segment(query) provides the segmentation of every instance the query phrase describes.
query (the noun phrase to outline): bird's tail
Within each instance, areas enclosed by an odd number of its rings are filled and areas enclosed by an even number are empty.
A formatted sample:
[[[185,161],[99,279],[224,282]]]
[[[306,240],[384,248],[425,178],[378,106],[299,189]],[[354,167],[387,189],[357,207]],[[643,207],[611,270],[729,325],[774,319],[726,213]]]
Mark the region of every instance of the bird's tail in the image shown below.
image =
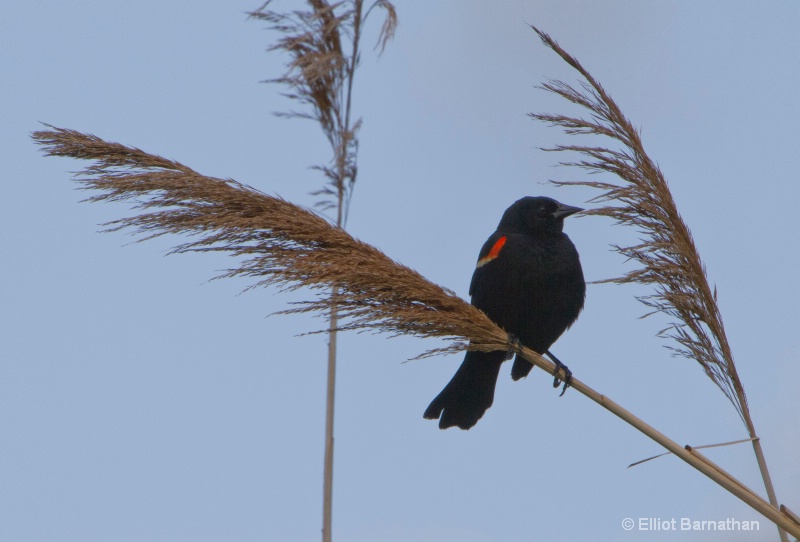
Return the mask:
[[[455,426],[463,429],[468,429],[474,426],[492,404],[496,384],[501,364],[505,361],[507,355],[504,351],[490,352],[468,351],[462,364],[451,380],[438,396],[432,401],[424,414],[425,419],[439,419],[439,428],[444,429]]]
[[[529,362],[523,358],[520,354],[517,354],[512,367],[511,375],[513,380],[517,381],[528,376],[528,375],[534,366]]]

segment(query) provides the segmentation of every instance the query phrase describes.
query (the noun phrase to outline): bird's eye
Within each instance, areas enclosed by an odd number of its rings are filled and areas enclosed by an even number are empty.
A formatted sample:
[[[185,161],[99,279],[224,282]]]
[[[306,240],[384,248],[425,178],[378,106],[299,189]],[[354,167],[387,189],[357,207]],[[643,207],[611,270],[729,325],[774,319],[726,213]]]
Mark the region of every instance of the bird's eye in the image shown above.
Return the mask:
[[[548,207],[550,206],[542,206],[537,209],[537,216],[541,218],[545,218],[553,214],[553,210]]]

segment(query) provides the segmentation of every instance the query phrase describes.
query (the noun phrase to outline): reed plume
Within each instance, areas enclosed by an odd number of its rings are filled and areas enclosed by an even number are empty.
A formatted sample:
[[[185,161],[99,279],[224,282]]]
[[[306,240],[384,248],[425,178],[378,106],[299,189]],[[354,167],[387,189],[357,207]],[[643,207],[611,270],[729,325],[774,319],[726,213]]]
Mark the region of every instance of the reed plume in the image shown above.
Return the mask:
[[[315,213],[231,179],[207,177],[178,162],[72,130],[52,127],[32,134],[48,156],[63,156],[96,161],[74,177],[82,189],[98,192],[84,201],[131,201],[138,214],[104,224],[107,231],[130,230],[138,235],[137,242],[168,234],[187,235],[195,239],[175,246],[169,253],[204,252],[222,252],[241,259],[240,265],[224,272],[219,277],[244,277],[257,280],[248,287],[273,286],[287,290],[309,288],[319,295],[283,312],[311,312],[327,316],[334,302],[343,321],[339,330],[369,330],[391,334],[444,339],[448,344],[420,354],[424,356],[470,348],[490,351],[509,348],[507,336],[480,311],[449,290],[429,281],[415,271],[392,260],[377,248],[356,239]],[[329,290],[338,288],[338,299],[333,300]]]
[[[378,36],[381,53],[397,28],[397,13],[392,3],[387,0],[376,0],[365,10],[363,0],[351,0],[330,4],[324,0],[307,0],[307,9],[290,11],[269,9],[273,0],[268,0],[262,6],[248,14],[252,19],[268,22],[270,30],[281,36],[267,50],[286,53],[289,58],[284,76],[264,81],[281,85],[289,89],[283,95],[300,105],[300,109],[277,113],[281,117],[310,119],[318,122],[335,155],[328,166],[314,166],[327,180],[326,185],[311,194],[321,197],[316,204],[322,210],[337,209],[337,224],[343,226],[346,222],[357,174],[358,131],[362,120],[351,121],[351,99],[354,76],[360,59],[360,42],[362,29],[372,11],[378,7],[387,13]]]
[[[746,395],[736,368],[717,302],[717,290],[709,285],[705,270],[689,229],[680,215],[663,172],[646,152],[639,133],[598,81],[573,57],[544,32],[532,27],[544,44],[580,73],[584,80],[578,88],[558,80],[552,80],[539,87],[582,107],[590,113],[588,118],[549,114],[531,114],[532,118],[563,128],[567,134],[603,136],[610,139],[614,147],[579,145],[560,145],[545,150],[575,153],[581,157],[577,161],[561,161],[561,165],[576,166],[592,173],[612,173],[622,182],[588,180],[554,181],[559,186],[586,186],[602,191],[591,202],[614,203],[587,210],[584,214],[610,217],[617,223],[635,228],[641,243],[629,246],[614,245],[615,250],[628,259],[638,262],[641,266],[621,276],[603,282],[644,284],[653,287],[653,294],[637,298],[653,311],[646,315],[661,312],[673,320],[668,327],[659,332],[659,336],[675,342],[665,345],[676,354],[696,361],[731,402],[749,432],[770,501],[776,507],[777,501],[758,437],[750,413]]]

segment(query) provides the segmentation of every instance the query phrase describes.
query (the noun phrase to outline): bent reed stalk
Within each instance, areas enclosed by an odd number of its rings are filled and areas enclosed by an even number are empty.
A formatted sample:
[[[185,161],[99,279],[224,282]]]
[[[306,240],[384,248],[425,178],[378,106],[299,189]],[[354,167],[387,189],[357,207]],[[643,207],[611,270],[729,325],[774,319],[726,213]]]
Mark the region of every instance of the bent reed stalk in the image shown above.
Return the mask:
[[[571,55],[547,34],[532,26],[543,43],[557,54],[583,77],[580,90],[559,80],[552,80],[539,87],[582,107],[590,113],[590,119],[550,114],[530,114],[532,118],[563,128],[567,134],[605,136],[620,148],[578,145],[561,145],[544,150],[575,153],[582,158],[576,161],[561,162],[561,165],[576,166],[593,173],[610,173],[621,179],[621,183],[586,180],[554,182],[557,186],[587,186],[602,191],[592,202],[616,202],[617,206],[608,205],[589,210],[583,214],[611,217],[616,223],[634,227],[642,241],[634,246],[614,246],[615,250],[628,259],[637,262],[642,266],[621,277],[605,281],[619,284],[636,283],[652,286],[656,292],[638,299],[653,311],[648,314],[662,312],[674,321],[657,335],[677,342],[677,346],[667,345],[676,355],[695,360],[732,403],[748,431],[769,500],[775,508],[778,502],[761,445],[750,412],[744,388],[739,377],[717,303],[717,291],[709,285],[705,270],[689,229],[681,217],[662,171],[646,152],[638,132],[598,81]],[[788,542],[785,533],[780,532],[782,542]]]
[[[206,177],[177,162],[72,130],[50,127],[32,135],[47,156],[62,156],[95,161],[73,177],[84,189],[100,192],[86,201],[133,201],[138,214],[104,224],[110,232],[130,228],[142,241],[167,234],[190,235],[197,239],[175,246],[170,253],[220,251],[243,260],[217,278],[240,276],[258,279],[247,288],[272,285],[288,291],[308,287],[319,296],[282,312],[328,315],[334,302],[343,321],[338,330],[370,330],[394,335],[406,335],[450,341],[446,346],[426,351],[418,357],[471,349],[487,351],[519,349],[486,315],[449,290],[431,282],[413,270],[394,261],[378,249],[356,239],[314,213],[230,179]],[[660,444],[794,536],[800,537],[800,524],[728,475],[673,441],[608,398],[573,377],[571,386]],[[526,347],[519,351],[527,361],[562,379],[567,376],[553,364]],[[335,301],[329,294],[336,287]]]

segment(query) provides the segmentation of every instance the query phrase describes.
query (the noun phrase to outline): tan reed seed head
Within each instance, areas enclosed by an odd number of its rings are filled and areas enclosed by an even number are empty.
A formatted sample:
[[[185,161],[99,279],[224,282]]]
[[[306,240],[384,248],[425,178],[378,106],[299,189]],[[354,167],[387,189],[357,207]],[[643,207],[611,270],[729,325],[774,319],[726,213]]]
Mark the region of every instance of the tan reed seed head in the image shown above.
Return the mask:
[[[225,272],[222,277],[244,276],[258,280],[249,287],[272,285],[289,290],[306,287],[316,292],[316,299],[299,304],[283,313],[314,313],[328,317],[332,305],[336,305],[343,330],[369,330],[396,335],[408,334],[425,338],[434,337],[450,341],[446,346],[425,352],[422,356],[467,349],[493,350],[509,348],[507,335],[481,312],[449,290],[432,283],[415,271],[392,260],[377,248],[356,239],[313,212],[230,179],[220,179],[204,176],[177,162],[72,130],[50,127],[32,134],[47,155],[86,159],[95,162],[75,176],[84,189],[98,192],[87,201],[134,201],[138,214],[105,224],[109,230],[132,229],[140,241],[167,234],[187,234],[196,238],[173,248],[172,253],[212,251],[224,252],[239,258],[242,264]],[[335,300],[330,296],[332,287],[338,288]]]
[[[589,118],[547,114],[531,114],[532,118],[563,128],[567,134],[604,136],[612,140],[614,147],[575,145],[561,145],[545,150],[576,153],[580,159],[561,164],[583,168],[591,173],[612,173],[622,182],[606,182],[586,179],[554,183],[560,186],[580,185],[598,189],[603,193],[593,198],[592,202],[615,203],[588,210],[584,214],[610,217],[618,223],[634,227],[640,236],[641,243],[631,246],[614,246],[615,250],[624,256],[639,263],[640,267],[622,276],[603,282],[648,284],[654,288],[654,294],[638,298],[655,312],[664,313],[674,321],[658,335],[676,341],[678,346],[666,345],[677,354],[695,360],[730,400],[746,424],[747,401],[737,372],[716,301],[716,291],[709,286],[705,270],[689,230],[679,213],[663,173],[655,162],[647,155],[638,132],[605,90],[579,62],[565,51],[546,33],[532,27],[544,43],[584,77],[579,89],[560,81],[549,81],[540,87],[588,110]]]
[[[377,46],[382,52],[387,42],[393,37],[397,26],[397,13],[392,3],[387,0],[375,0],[365,11],[363,0],[329,3],[324,0],[307,0],[305,9],[286,11],[270,9],[271,0],[267,0],[260,8],[248,13],[251,18],[267,22],[270,30],[280,36],[268,50],[287,53],[288,59],[284,76],[264,81],[281,85],[288,90],[283,95],[301,105],[298,109],[276,114],[283,117],[311,119],[318,123],[332,148],[334,157],[329,164],[313,167],[324,175],[327,181],[325,185],[311,194],[320,197],[316,206],[322,210],[334,209],[341,206],[342,219],[345,223],[357,174],[358,131],[362,121],[350,119],[350,89],[360,56],[358,48],[362,26],[375,8],[383,9],[386,14],[379,36]]]

